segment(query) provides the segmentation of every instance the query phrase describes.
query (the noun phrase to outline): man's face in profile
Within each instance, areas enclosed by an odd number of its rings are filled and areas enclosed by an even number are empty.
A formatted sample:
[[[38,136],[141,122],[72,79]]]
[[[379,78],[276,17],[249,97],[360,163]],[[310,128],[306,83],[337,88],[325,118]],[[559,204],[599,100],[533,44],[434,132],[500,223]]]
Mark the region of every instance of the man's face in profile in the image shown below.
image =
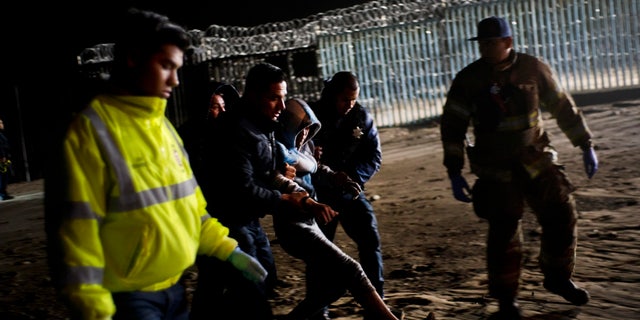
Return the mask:
[[[263,93],[259,98],[259,102],[261,113],[273,121],[277,121],[282,111],[286,108],[284,101],[286,97],[287,93],[287,83],[284,81],[280,82],[271,84],[268,90]]]

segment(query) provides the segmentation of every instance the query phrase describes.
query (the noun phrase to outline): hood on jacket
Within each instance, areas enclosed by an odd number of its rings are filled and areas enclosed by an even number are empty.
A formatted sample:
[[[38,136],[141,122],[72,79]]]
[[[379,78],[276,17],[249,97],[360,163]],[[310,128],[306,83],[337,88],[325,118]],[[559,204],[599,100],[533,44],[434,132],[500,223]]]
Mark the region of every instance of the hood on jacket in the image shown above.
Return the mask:
[[[290,98],[285,103],[286,108],[282,112],[279,118],[279,122],[282,130],[279,133],[280,136],[278,140],[280,141],[289,149],[295,148],[296,137],[301,133],[304,128],[309,127],[309,132],[306,138],[302,143],[303,145],[317,134],[321,127],[321,125],[318,119],[308,104],[304,100],[297,98]]]

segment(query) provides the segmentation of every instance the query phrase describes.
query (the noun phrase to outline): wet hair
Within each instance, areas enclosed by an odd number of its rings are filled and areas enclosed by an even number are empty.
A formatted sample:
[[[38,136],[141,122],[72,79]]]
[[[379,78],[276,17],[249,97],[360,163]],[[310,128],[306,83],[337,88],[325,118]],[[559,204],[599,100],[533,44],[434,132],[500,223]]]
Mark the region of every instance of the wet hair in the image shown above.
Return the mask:
[[[171,44],[176,46],[185,52],[190,48],[190,37],[187,31],[182,27],[170,21],[168,17],[151,11],[140,10],[136,8],[130,8],[118,24],[118,28],[114,44],[114,69],[125,67],[127,59],[130,55],[135,54],[142,58],[148,57],[155,53],[160,51],[163,45]]]
[[[341,71],[336,73],[328,80],[324,81],[324,87],[321,93],[321,99],[333,99],[339,94],[346,89],[356,90],[359,88],[359,84],[357,76],[353,73],[348,71]]]
[[[258,94],[269,90],[271,85],[275,83],[279,83],[287,80],[286,74],[281,68],[269,63],[259,63],[251,68],[248,73],[245,80],[245,86],[243,96],[249,93]]]

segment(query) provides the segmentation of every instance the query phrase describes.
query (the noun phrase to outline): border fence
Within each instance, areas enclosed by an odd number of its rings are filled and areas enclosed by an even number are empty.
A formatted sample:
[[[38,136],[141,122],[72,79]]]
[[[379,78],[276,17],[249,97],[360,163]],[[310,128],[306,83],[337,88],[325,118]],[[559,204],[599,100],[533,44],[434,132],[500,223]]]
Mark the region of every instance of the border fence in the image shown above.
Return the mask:
[[[478,57],[476,43],[466,40],[475,35],[477,22],[490,15],[504,16],[512,25],[515,50],[538,56],[549,63],[556,72],[561,85],[573,93],[640,86],[640,5],[638,0],[510,0],[490,1],[380,0],[318,14],[302,19],[250,27],[241,27],[212,25],[206,30],[190,30],[194,49],[184,70],[183,83],[173,99],[169,117],[180,125],[187,116],[183,105],[209,100],[201,96],[210,81],[226,81],[242,90],[244,77],[249,67],[258,62],[267,61],[286,69],[290,77],[290,95],[312,100],[318,98],[324,80],[340,70],[351,70],[359,76],[361,85],[360,101],[371,110],[379,127],[414,124],[440,116],[449,84],[458,71]],[[84,50],[77,58],[89,76],[107,71],[112,52],[111,44],[102,44]]]

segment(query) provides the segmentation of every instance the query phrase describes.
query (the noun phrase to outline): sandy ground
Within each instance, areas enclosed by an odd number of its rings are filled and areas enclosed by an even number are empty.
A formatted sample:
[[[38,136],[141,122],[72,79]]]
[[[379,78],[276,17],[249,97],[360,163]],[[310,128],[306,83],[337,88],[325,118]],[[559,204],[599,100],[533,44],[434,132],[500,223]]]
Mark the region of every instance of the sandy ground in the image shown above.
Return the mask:
[[[487,297],[484,251],[487,224],[472,213],[471,205],[454,201],[443,165],[438,123],[434,122],[413,127],[382,128],[383,167],[367,186],[367,196],[380,198],[373,202],[379,221],[385,262],[386,298],[389,305],[404,309],[407,319],[424,319],[431,310],[438,319],[486,319],[498,309],[496,303]],[[590,292],[593,299],[586,306],[576,307],[545,291],[542,285],[542,277],[536,263],[540,233],[532,214],[527,213],[523,221],[525,233],[525,258],[519,298],[526,320],[597,319],[640,319],[640,219],[640,100],[633,99],[585,106],[583,110],[593,132],[600,163],[599,173],[589,181],[584,173],[579,149],[573,148],[552,120],[546,122],[561,160],[566,166],[570,177],[578,189],[575,194],[580,212],[578,258],[574,280]],[[11,184],[8,189],[17,198],[0,203],[0,319],[66,319],[67,312],[56,300],[46,269],[43,206],[43,180]],[[283,314],[291,309],[304,293],[303,263],[284,254],[271,228],[271,220],[267,217],[263,221],[268,231],[279,268],[279,277],[284,283],[273,302],[275,314]],[[359,307],[348,294],[330,306],[331,316],[337,319],[359,319],[363,316]],[[355,256],[354,244],[339,230],[336,242],[348,253]],[[188,283],[194,284],[198,278],[194,268],[187,272]],[[474,177],[465,173],[471,183]]]

